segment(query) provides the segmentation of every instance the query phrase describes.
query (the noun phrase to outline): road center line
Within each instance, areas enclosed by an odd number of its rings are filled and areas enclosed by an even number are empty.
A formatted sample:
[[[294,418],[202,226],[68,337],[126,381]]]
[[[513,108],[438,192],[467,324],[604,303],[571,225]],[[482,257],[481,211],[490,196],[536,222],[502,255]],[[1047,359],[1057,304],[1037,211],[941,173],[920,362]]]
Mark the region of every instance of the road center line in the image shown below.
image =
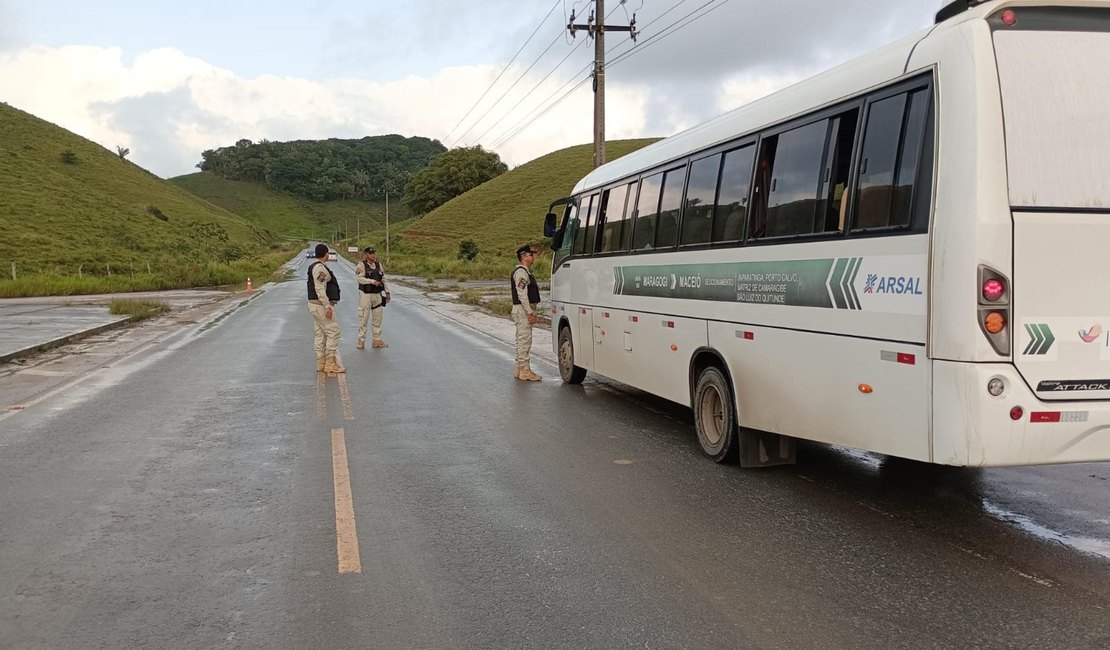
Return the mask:
[[[349,389],[345,373],[339,373],[338,378],[339,390],[343,407],[344,415],[345,420],[355,420],[354,416],[352,403],[350,397]]]
[[[337,542],[338,573],[361,573],[361,564],[350,483],[348,462],[343,428],[332,428],[332,450]]]
[[[325,374],[321,372],[317,372],[317,415],[320,417],[325,417],[327,413],[327,404],[325,388]]]

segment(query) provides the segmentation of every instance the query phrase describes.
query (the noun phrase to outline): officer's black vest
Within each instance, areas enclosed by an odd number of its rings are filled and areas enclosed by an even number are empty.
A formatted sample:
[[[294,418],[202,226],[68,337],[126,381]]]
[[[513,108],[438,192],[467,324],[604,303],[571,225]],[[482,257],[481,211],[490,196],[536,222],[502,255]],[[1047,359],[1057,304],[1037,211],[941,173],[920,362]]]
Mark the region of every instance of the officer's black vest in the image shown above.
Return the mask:
[[[333,303],[339,302],[340,298],[340,289],[336,277],[325,264],[325,269],[327,269],[330,277],[326,285],[326,292],[328,300]],[[309,300],[319,300],[316,290],[313,275],[313,269],[318,264],[323,264],[320,262],[315,262],[309,266],[307,286]]]
[[[522,265],[518,265],[517,269],[525,269],[528,274],[529,280],[527,288],[527,296],[529,304],[538,304],[540,301],[540,295],[537,281],[531,271]],[[518,289],[512,276],[515,276],[515,268],[510,280],[512,291],[512,303],[518,305],[522,303],[518,294]]]
[[[381,271],[381,263],[375,262],[375,269],[371,271],[368,263],[363,261],[364,277],[382,282],[385,274]],[[383,284],[372,285],[370,284],[359,284],[358,286],[361,291],[365,293],[381,293],[383,289]]]

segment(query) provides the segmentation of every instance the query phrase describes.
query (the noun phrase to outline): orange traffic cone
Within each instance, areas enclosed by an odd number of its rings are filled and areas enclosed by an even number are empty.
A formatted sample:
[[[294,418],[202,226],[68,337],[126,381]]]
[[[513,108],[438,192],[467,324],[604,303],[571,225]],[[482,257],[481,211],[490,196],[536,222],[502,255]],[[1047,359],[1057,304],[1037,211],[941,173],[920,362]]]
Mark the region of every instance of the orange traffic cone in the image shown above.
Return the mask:
[[[251,280],[252,279],[248,277],[246,283],[246,291],[249,292],[253,291],[253,285]]]

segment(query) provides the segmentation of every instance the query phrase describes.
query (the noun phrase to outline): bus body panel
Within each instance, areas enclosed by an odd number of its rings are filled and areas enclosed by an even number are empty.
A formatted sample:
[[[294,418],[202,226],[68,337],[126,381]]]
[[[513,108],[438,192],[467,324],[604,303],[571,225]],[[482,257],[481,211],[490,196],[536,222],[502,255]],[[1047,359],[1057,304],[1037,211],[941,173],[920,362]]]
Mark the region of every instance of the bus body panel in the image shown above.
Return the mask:
[[[989,28],[982,20],[963,22],[954,28],[931,35],[919,44],[910,62],[910,66],[937,66],[937,154],[934,210],[930,228],[932,235],[929,358],[992,362],[1009,358],[999,354],[979,329],[977,307],[979,294],[978,271],[980,264],[995,269],[1012,279],[1012,223],[1006,198],[1007,184],[1004,164],[1004,142],[996,67],[993,59]]]
[[[921,346],[747,325],[714,322],[709,324],[709,345],[725,357],[736,397],[739,421],[742,426],[924,461],[930,460],[929,429],[929,365]],[[862,391],[865,384],[872,392]]]
[[[1110,401],[1090,401],[1047,404],[1039,401],[1012,364],[992,364],[933,361],[933,461],[940,464],[982,466],[1004,466],[1077,462],[1110,459]],[[986,391],[987,383],[996,376],[1004,380],[1007,389],[998,398],[992,397]],[[1022,406],[1025,414],[1018,420],[1011,419],[1010,412],[1014,406]]]
[[[1015,212],[1014,330],[1017,335],[1014,344],[1016,361],[1021,374],[1040,399],[1048,400],[1110,399],[1110,289],[1110,266],[1106,262],[1110,240],[1110,214]]]

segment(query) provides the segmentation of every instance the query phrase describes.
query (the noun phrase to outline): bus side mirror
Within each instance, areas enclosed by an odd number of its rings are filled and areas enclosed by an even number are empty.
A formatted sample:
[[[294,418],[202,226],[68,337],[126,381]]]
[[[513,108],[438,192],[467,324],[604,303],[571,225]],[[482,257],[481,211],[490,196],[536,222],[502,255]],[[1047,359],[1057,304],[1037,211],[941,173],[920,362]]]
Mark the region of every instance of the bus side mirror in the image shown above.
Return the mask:
[[[552,238],[556,232],[556,215],[550,212],[546,214],[544,222],[544,229],[543,233],[545,237]]]

